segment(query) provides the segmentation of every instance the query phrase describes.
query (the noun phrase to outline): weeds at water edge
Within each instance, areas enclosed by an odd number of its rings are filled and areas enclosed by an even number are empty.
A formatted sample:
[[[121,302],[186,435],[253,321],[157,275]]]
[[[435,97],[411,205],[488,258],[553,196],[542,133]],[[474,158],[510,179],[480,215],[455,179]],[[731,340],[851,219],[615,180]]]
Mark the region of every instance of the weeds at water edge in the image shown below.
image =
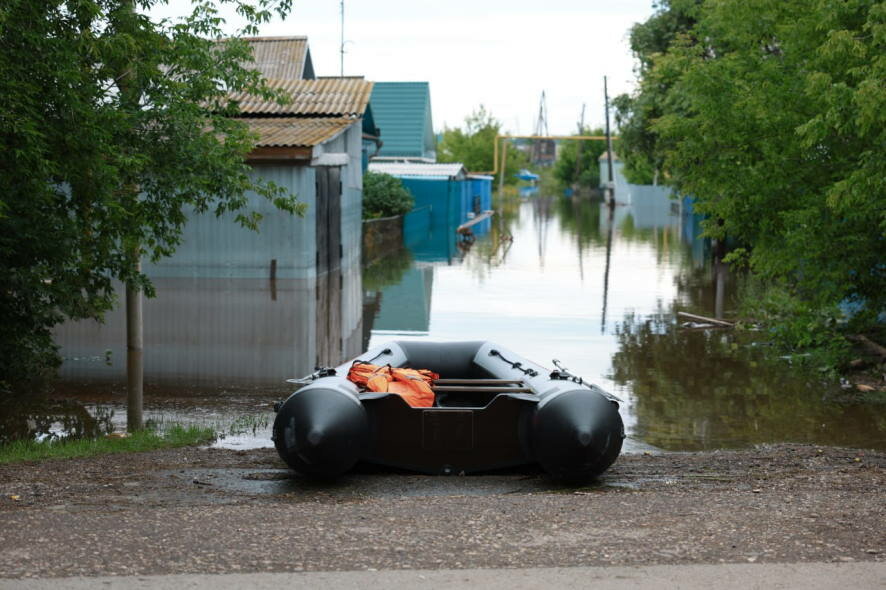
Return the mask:
[[[57,458],[87,457],[105,454],[145,451],[168,448],[173,448],[203,444],[214,441],[217,437],[215,429],[199,426],[190,426],[172,425],[159,432],[152,430],[142,430],[125,437],[104,437],[93,439],[69,439],[38,441],[22,440],[0,445],[0,464],[27,461],[36,461]]]

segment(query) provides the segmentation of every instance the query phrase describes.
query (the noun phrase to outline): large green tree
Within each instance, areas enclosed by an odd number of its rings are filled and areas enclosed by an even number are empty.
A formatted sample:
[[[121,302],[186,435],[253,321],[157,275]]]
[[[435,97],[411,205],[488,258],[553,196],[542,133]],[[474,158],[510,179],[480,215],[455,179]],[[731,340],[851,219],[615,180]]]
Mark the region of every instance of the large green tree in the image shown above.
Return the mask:
[[[673,38],[664,51],[652,53],[642,70],[641,93],[654,88],[659,111],[643,120],[642,130],[651,135],[666,181],[696,200],[696,210],[706,215],[705,232],[713,238],[733,238],[741,246],[730,257],[748,263],[757,276],[784,286],[813,316],[837,318],[837,303],[855,300],[865,303],[864,311],[853,319],[853,329],[869,329],[886,305],[886,137],[886,3],[874,0],[825,1],[821,0],[708,0],[701,5],[695,24]],[[623,150],[644,153],[647,145],[623,141]],[[813,341],[798,331],[796,341]]]
[[[246,91],[269,98],[276,96],[249,65],[251,54],[247,44],[235,38],[219,44],[224,23],[215,4],[230,3],[246,24],[240,34],[256,34],[257,25],[289,10],[289,0],[194,2],[190,16],[174,21],[146,16],[159,0],[5,0],[0,7],[0,166],[0,383],[0,391],[19,389],[57,362],[50,329],[65,318],[98,318],[115,303],[114,279],[150,292],[150,284],[135,264],[141,256],[157,259],[173,252],[189,212],[234,213],[240,223],[255,228],[260,220],[255,212],[244,211],[249,190],[269,198],[284,211],[299,212],[302,206],[286,190],[254,179],[244,159],[256,140],[236,119],[237,105],[228,100],[228,91]]]
[[[502,124],[481,104],[472,114],[466,117],[463,128],[444,129],[441,141],[438,146],[437,154],[439,162],[462,162],[469,171],[491,171],[498,168],[494,163],[495,145],[496,138],[501,132]],[[512,148],[507,150],[507,158],[504,172],[506,184],[515,182],[514,174],[529,161],[524,153]]]

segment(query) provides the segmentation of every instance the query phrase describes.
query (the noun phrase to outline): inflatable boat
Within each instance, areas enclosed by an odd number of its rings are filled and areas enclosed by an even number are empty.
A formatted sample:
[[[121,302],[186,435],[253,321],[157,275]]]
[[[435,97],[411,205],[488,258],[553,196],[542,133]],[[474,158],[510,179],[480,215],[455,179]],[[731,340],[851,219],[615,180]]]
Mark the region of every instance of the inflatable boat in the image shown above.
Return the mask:
[[[337,367],[321,369],[300,381],[302,386],[277,407],[272,437],[280,457],[293,469],[308,476],[333,477],[344,473],[361,461],[431,474],[466,474],[536,463],[555,478],[576,481],[591,479],[606,470],[620,454],[625,430],[618,409],[620,400],[565,370],[554,360],[555,370],[549,370],[489,342],[433,342],[399,341],[377,347]],[[357,364],[420,369],[434,373],[432,406],[413,407],[399,394],[363,390],[346,377]]]

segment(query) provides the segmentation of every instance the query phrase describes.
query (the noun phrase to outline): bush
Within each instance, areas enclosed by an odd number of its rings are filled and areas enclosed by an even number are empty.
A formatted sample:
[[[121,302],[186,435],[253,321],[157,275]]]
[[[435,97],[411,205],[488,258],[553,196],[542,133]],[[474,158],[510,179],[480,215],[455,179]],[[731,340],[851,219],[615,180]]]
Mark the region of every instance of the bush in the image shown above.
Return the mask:
[[[412,195],[402,184],[400,180],[388,174],[369,172],[365,172],[363,179],[363,219],[373,219],[398,215],[402,215],[411,211],[414,205],[414,199]]]
[[[795,294],[785,281],[778,282],[766,281],[752,275],[746,278],[740,286],[740,314],[762,324],[777,351],[796,361],[834,375],[848,362],[851,347],[846,337],[842,319],[843,314],[837,306],[815,306]]]

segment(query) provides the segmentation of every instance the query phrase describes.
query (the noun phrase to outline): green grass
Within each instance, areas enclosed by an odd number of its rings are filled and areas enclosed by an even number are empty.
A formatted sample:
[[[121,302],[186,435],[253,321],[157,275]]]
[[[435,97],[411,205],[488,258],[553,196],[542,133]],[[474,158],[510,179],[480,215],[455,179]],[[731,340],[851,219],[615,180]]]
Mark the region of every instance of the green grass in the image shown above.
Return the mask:
[[[172,425],[161,433],[151,430],[142,430],[124,438],[68,439],[53,441],[17,441],[0,446],[0,464],[27,461],[36,461],[57,458],[87,457],[105,454],[136,452],[195,445],[213,441],[216,437],[216,431],[209,427]]]

